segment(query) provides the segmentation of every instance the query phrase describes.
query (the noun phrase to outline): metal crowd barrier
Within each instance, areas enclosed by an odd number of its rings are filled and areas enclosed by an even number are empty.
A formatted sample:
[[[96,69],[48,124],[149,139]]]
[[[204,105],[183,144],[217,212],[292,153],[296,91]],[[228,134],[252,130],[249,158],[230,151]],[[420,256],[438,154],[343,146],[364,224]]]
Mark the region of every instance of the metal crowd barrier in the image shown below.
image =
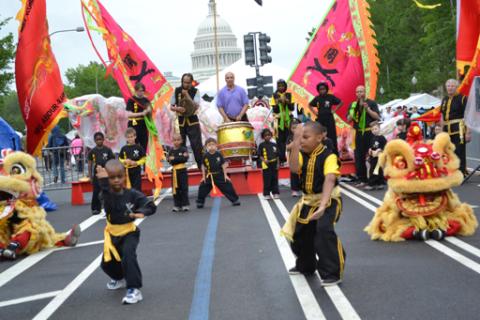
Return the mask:
[[[77,152],[78,147],[67,147],[61,147],[43,148],[41,156],[36,158],[37,169],[44,179],[43,186],[43,190],[52,190],[67,189],[71,188],[71,182],[77,181],[81,178],[87,176],[88,166],[87,155],[89,150],[85,147],[81,147],[81,151]],[[75,153],[79,153],[76,156]]]

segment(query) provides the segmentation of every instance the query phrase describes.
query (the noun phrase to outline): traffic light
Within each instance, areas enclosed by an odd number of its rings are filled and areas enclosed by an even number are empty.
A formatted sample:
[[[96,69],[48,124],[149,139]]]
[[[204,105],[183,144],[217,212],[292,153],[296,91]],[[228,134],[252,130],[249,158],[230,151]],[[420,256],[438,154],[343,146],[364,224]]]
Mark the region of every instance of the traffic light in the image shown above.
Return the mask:
[[[273,94],[273,88],[272,86],[268,86],[268,84],[272,84],[273,81],[272,76],[263,76],[259,75],[254,78],[251,78],[247,79],[248,93],[249,98],[253,100],[254,97],[261,98],[265,96],[271,97]]]
[[[260,33],[259,36],[259,42],[260,60],[260,64],[262,65],[273,62],[272,61],[272,59],[270,55],[269,55],[271,51],[271,47],[268,44],[270,43],[271,39],[268,35],[264,33]]]
[[[255,44],[254,46],[255,40],[255,35],[253,34],[246,34],[248,35],[244,35],[244,43],[245,57],[245,61],[246,65],[251,66],[255,66],[256,63],[255,58]]]

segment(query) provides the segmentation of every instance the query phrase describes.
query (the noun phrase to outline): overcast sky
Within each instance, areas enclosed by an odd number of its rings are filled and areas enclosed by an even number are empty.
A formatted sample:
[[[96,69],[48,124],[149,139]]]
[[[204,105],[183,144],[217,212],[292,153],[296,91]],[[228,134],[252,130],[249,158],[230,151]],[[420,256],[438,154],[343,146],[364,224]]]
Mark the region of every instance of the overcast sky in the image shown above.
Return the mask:
[[[117,22],[137,43],[153,61],[162,72],[171,71],[176,75],[191,71],[191,62],[190,55],[193,50],[193,42],[199,25],[208,14],[208,0],[102,0],[103,4]],[[305,48],[307,32],[318,25],[327,8],[333,0],[263,0],[263,7],[258,6],[253,0],[217,0],[217,9],[220,16],[228,21],[237,38],[237,44],[243,50],[243,35],[254,30],[268,33],[272,39],[271,43],[273,62],[289,70],[293,68]],[[52,35],[52,46],[63,75],[67,69],[91,61],[99,61],[88,39],[86,32],[80,33],[71,32]],[[47,0],[47,15],[51,32],[83,26],[79,0]],[[0,0],[0,19],[15,17],[21,5],[21,0]],[[0,30],[0,38],[12,31],[16,43],[18,22],[12,19],[8,25]],[[100,43],[99,48],[105,48]]]

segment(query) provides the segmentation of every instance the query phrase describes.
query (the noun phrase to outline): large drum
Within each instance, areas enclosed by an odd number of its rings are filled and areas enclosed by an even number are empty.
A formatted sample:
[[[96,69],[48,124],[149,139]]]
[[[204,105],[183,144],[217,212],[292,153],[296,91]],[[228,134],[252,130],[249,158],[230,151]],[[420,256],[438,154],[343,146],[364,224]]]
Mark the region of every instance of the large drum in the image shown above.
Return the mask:
[[[255,147],[253,127],[249,122],[238,121],[240,122],[231,122],[222,124],[218,126],[217,134],[218,144],[218,148],[222,155],[227,159],[245,159],[250,157]]]

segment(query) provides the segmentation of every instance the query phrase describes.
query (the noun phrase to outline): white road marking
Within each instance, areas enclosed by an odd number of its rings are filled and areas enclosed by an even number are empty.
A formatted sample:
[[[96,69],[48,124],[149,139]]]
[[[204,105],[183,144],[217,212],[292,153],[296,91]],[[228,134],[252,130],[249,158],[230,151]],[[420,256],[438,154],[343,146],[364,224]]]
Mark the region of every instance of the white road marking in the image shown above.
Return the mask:
[[[52,315],[88,278],[100,265],[100,263],[103,253],[97,257],[73,280],[50,301],[33,319],[38,320],[48,319]],[[159,203],[164,199],[169,192],[172,192],[170,187],[164,194],[159,197]],[[138,219],[134,222],[137,226],[141,224],[146,218],[141,218],[143,219]]]
[[[61,248],[53,248],[48,250],[42,251],[32,255],[26,257],[1,273],[0,274],[0,288],[13,279],[34,265],[42,260],[53,252],[57,251]],[[90,217],[81,223],[80,224],[81,230],[83,231],[87,229],[95,223],[100,220],[100,216],[96,215]]]
[[[425,242],[426,244],[437,250],[460,263],[470,269],[480,274],[480,264],[465,256],[444,245],[437,241],[429,240]],[[374,212],[376,211],[376,207],[367,202],[363,199],[353,194],[345,189],[342,189],[342,194],[344,194],[356,201],[368,209]],[[461,248],[466,251],[476,255],[478,254],[478,249],[462,241],[457,238],[454,242],[447,240],[453,244],[459,246],[460,242],[462,244]],[[362,194],[364,193],[358,189],[357,194]],[[472,248],[474,249],[472,252]],[[379,201],[378,199],[375,200]]]
[[[68,250],[85,247],[91,246],[99,244],[101,244],[105,241],[103,240],[96,240],[98,241],[93,241],[84,243],[80,243],[73,247],[61,247],[53,249],[52,251],[61,251]]]
[[[480,162],[480,159],[479,158],[469,157],[465,157],[469,160],[471,160],[475,161]]]
[[[360,317],[355,310],[338,285],[334,285],[336,286],[324,287],[326,292],[335,306],[342,318],[343,319],[360,319]],[[274,201],[281,213],[285,220],[288,219],[289,212],[283,203],[280,199],[275,199]],[[315,273],[319,280],[321,280],[319,274]]]
[[[61,291],[52,291],[46,293],[38,294],[26,297],[25,297],[14,299],[3,301],[0,302],[0,308],[3,307],[29,302],[53,297],[57,295]]]
[[[308,283],[303,275],[290,275],[289,277],[299,301],[300,304],[307,320],[326,319],[310,287]],[[259,194],[258,196],[265,215],[274,237],[278,249],[282,257],[286,270],[295,265],[295,258],[286,239],[280,236],[280,226],[267,200],[263,199],[263,195]]]
[[[462,241],[455,237],[446,237],[445,240],[458,247],[480,258],[480,249],[477,248],[463,241]]]

